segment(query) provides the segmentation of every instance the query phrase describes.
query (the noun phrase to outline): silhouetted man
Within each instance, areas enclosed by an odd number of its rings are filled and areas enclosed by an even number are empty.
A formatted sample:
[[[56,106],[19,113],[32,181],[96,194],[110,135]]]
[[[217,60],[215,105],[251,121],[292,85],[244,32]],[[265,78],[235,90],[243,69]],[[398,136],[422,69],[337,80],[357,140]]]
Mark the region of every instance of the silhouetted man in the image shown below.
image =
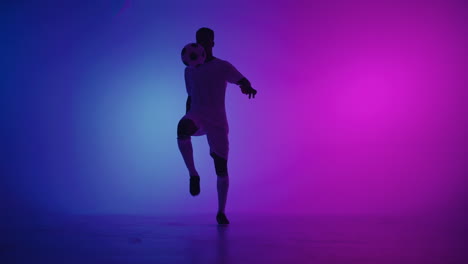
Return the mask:
[[[220,59],[213,56],[212,50],[214,46],[214,31],[208,28],[200,28],[196,33],[196,39],[197,43],[203,46],[206,52],[206,59],[204,63],[196,67],[185,67],[185,80],[188,96],[186,106],[186,113],[178,123],[177,134],[177,139],[179,148],[189,172],[190,180],[190,192],[194,197],[200,193],[200,178],[193,161],[193,151],[191,141],[191,136],[197,136],[206,135],[210,149],[210,154],[214,161],[217,178],[218,206],[218,212],[216,217],[218,224],[229,224],[225,211],[229,182],[227,163],[229,148],[228,133],[229,129],[226,116],[225,107],[225,94],[227,82],[239,85],[243,94],[247,94],[251,98],[255,98],[257,91],[251,87],[250,82],[232,65],[228,62]]]

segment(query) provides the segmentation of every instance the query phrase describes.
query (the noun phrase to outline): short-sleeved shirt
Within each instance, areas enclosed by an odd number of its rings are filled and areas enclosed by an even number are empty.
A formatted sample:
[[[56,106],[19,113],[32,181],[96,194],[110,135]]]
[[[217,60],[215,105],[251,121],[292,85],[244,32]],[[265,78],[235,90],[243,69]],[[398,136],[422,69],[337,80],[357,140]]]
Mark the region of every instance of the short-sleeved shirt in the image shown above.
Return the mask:
[[[214,59],[197,67],[185,67],[185,79],[187,92],[190,97],[191,95],[191,106],[189,112],[201,117],[207,126],[218,126],[228,128],[225,107],[225,95],[227,83],[236,83],[244,77],[232,64],[224,60],[214,58]]]

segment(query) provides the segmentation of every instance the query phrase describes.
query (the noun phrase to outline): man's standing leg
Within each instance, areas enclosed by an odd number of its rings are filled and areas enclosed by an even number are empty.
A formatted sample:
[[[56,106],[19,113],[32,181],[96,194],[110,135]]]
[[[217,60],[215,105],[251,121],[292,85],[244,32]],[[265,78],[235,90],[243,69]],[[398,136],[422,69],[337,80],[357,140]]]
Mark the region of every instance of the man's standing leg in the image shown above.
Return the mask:
[[[195,168],[193,156],[193,150],[191,140],[191,136],[196,133],[198,129],[193,120],[187,118],[183,118],[178,122],[177,135],[177,140],[179,149],[183,157],[185,163],[189,171],[190,179],[190,192],[192,196],[197,196],[200,192],[200,178]]]
[[[216,217],[218,224],[230,224],[225,214],[225,209],[227,198],[229,186],[229,180],[227,164],[227,160],[229,148],[229,144],[228,140],[227,131],[220,130],[207,134],[208,142],[210,146],[210,154],[214,161],[217,178],[218,205],[218,212]]]

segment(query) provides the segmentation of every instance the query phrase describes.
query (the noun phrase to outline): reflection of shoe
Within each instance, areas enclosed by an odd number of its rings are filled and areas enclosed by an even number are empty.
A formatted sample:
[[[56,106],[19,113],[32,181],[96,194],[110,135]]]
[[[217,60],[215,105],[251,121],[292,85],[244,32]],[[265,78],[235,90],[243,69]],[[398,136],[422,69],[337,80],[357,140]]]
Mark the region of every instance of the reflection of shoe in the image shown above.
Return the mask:
[[[200,177],[198,176],[190,176],[190,194],[193,196],[197,196],[200,192]]]
[[[222,225],[229,224],[229,221],[224,213],[218,213],[216,217],[216,219],[218,223],[218,224]]]

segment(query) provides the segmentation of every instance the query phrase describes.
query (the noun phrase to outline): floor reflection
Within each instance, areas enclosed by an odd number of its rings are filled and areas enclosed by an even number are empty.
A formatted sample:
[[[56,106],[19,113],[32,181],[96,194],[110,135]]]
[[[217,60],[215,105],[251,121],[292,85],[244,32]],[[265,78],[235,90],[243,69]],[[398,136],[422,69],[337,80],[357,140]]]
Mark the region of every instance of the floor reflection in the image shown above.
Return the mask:
[[[0,239],[0,263],[184,263],[218,263],[222,264],[279,263],[357,263],[361,264],[390,263],[408,264],[431,263],[468,263],[466,247],[466,225],[461,221],[430,221],[424,218],[412,220],[394,217],[350,216],[311,216],[305,217],[232,215],[232,223],[228,226],[220,226],[211,223],[213,217],[204,216],[194,217],[92,216],[78,216],[60,219],[56,218],[45,223],[31,223],[27,225],[2,227]]]

